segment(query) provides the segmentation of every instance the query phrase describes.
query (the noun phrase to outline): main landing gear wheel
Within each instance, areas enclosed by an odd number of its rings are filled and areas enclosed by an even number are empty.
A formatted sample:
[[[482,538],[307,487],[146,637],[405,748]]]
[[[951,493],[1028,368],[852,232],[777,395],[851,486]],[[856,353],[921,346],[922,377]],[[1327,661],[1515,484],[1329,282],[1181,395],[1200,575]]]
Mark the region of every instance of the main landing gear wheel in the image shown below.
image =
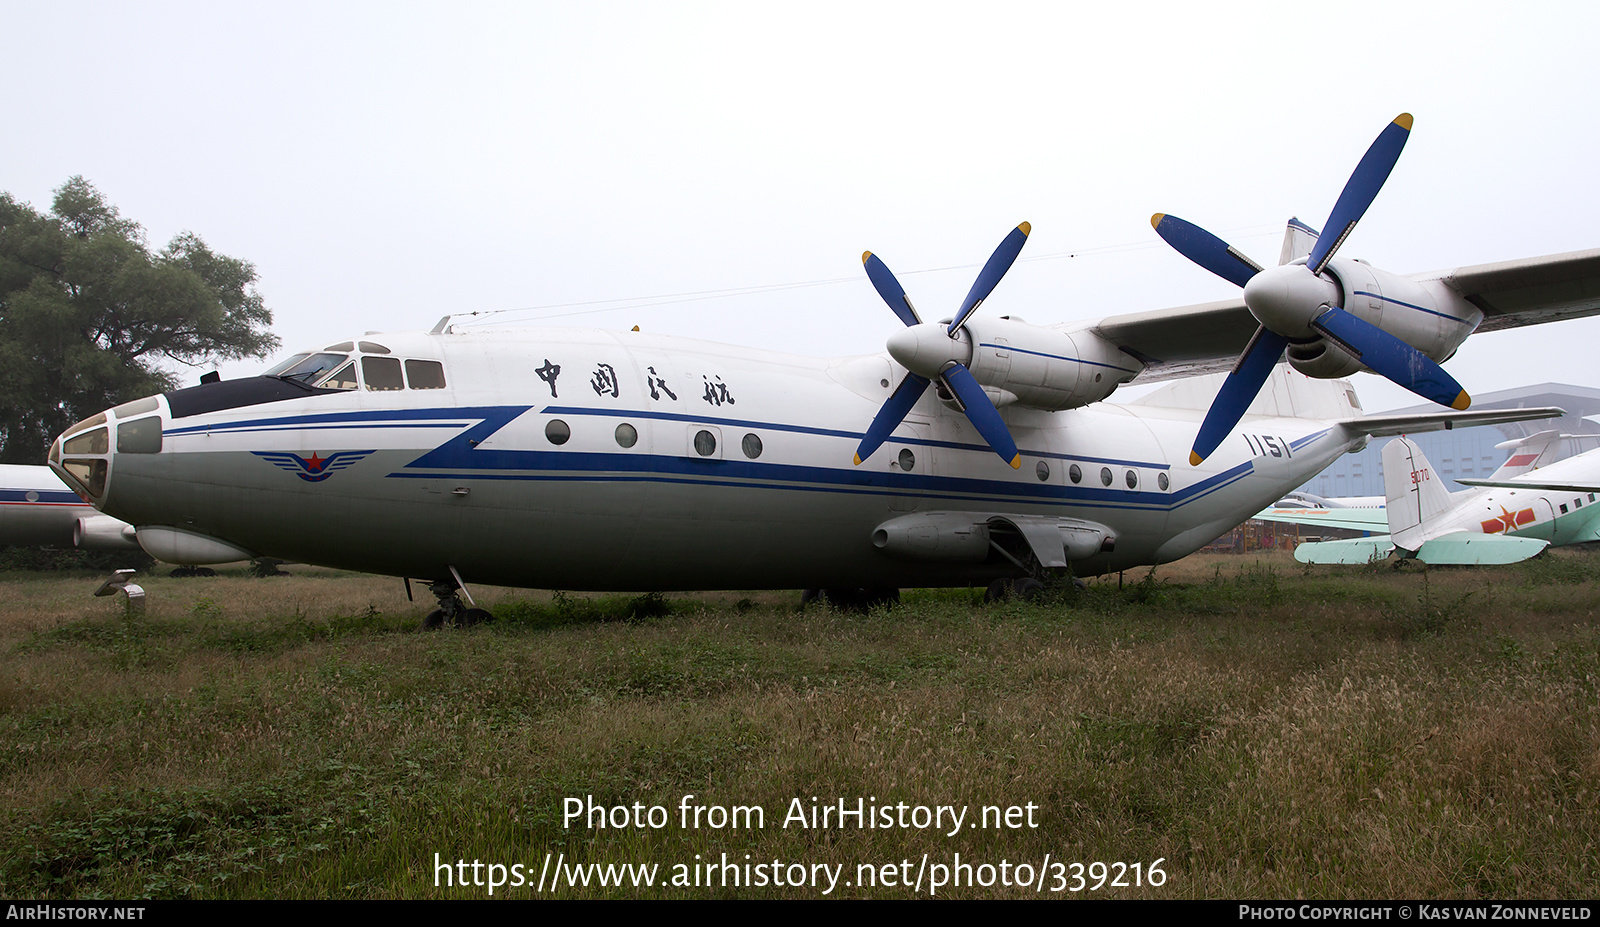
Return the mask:
[[[1019,579],[1004,578],[993,581],[985,590],[983,601],[987,604],[1004,601],[1014,598],[1029,602],[1036,600],[1045,593],[1045,586],[1040,580],[1030,577],[1017,578]]]
[[[493,615],[484,609],[474,607],[468,608],[463,606],[457,594],[459,587],[453,579],[431,583],[428,588],[438,599],[440,607],[427,615],[423,620],[421,626],[423,630],[437,630],[447,625],[459,627],[468,627],[493,621]]]

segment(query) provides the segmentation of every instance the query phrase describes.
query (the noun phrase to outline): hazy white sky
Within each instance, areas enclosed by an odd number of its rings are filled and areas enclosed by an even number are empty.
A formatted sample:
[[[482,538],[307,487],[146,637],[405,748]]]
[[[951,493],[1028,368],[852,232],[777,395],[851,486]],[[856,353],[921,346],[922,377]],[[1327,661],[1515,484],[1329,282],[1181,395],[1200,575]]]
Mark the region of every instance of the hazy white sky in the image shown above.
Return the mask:
[[[1600,195],[1592,179],[1600,124],[1592,70],[1600,8],[1591,3],[995,3],[327,3],[0,2],[5,31],[0,188],[45,210],[55,187],[81,173],[160,244],[182,229],[199,233],[215,250],[253,262],[285,348],[316,347],[365,331],[431,327],[445,313],[532,308],[495,319],[647,330],[819,355],[876,352],[898,325],[861,273],[862,250],[883,256],[927,318],[951,312],[994,246],[1020,220],[1034,225],[1022,258],[982,310],[1048,323],[1225,298],[1237,291],[1168,249],[1148,225],[1153,211],[1184,216],[1270,264],[1290,214],[1320,227],[1359,156],[1395,114],[1415,114],[1413,135],[1387,186],[1341,253],[1402,273],[1596,247]],[[1600,387],[1600,319],[1474,337],[1447,367],[1473,394],[1551,380]],[[1366,375],[1357,382],[1369,410],[1415,403],[1412,395]],[[817,284],[707,299],[653,298],[794,283]]]

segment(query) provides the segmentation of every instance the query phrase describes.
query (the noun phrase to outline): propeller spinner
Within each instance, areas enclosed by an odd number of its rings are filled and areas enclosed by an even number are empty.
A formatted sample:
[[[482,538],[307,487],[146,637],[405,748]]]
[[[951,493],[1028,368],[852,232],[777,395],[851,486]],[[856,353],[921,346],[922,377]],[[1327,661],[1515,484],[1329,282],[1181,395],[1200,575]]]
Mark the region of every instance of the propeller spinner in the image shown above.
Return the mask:
[[[869,251],[862,254],[865,270],[878,293],[907,328],[890,337],[887,350],[908,372],[875,417],[859,444],[854,461],[858,466],[888,439],[933,380],[939,380],[991,448],[1015,470],[1021,466],[1021,456],[1000,414],[967,366],[972,356],[971,338],[963,338],[965,322],[987,297],[1015,261],[1032,228],[1024,221],[1003,240],[981,271],[950,324],[922,322],[901,285],[883,262]]]
[[[1229,374],[1200,427],[1189,460],[1197,466],[1219,446],[1251,404],[1289,343],[1327,337],[1372,371],[1427,399],[1462,410],[1470,404],[1470,397],[1437,363],[1410,344],[1340,307],[1341,288],[1323,273],[1331,259],[1370,206],[1390,174],[1408,138],[1413,121],[1410,114],[1402,114],[1386,126],[1357,165],[1305,261],[1265,269],[1212,234],[1178,217],[1162,214],[1152,216],[1152,224],[1164,240],[1195,263],[1244,288],[1245,305],[1261,325]]]

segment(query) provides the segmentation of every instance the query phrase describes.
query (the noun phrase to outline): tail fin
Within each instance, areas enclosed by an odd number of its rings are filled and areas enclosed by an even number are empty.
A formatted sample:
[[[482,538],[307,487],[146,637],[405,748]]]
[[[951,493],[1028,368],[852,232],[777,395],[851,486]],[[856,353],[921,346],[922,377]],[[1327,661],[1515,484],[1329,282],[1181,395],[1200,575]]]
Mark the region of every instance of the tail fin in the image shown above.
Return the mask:
[[[1320,233],[1297,218],[1291,218],[1287,224],[1279,260],[1279,265],[1288,264],[1297,259],[1307,257]]]
[[[1506,462],[1490,476],[1490,480],[1506,480],[1552,463],[1559,452],[1562,438],[1573,437],[1561,434],[1559,429],[1544,431],[1522,438],[1496,444],[1497,449],[1512,449],[1512,453]]]
[[[1402,436],[1390,441],[1382,451],[1386,497],[1386,509],[1391,537],[1397,547],[1416,552],[1428,538],[1430,528],[1451,506],[1449,493],[1425,456],[1415,443]]]

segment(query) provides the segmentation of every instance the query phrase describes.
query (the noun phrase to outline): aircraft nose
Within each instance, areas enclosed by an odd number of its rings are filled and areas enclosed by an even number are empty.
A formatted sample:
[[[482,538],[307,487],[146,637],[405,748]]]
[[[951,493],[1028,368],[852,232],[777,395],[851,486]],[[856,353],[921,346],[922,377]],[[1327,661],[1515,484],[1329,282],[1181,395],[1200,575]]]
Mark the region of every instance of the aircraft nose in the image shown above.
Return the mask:
[[[162,400],[159,395],[130,402],[97,414],[70,427],[52,443],[47,462],[79,495],[98,507],[102,507],[108,495],[117,455],[129,453],[139,454],[160,453],[162,437]]]

